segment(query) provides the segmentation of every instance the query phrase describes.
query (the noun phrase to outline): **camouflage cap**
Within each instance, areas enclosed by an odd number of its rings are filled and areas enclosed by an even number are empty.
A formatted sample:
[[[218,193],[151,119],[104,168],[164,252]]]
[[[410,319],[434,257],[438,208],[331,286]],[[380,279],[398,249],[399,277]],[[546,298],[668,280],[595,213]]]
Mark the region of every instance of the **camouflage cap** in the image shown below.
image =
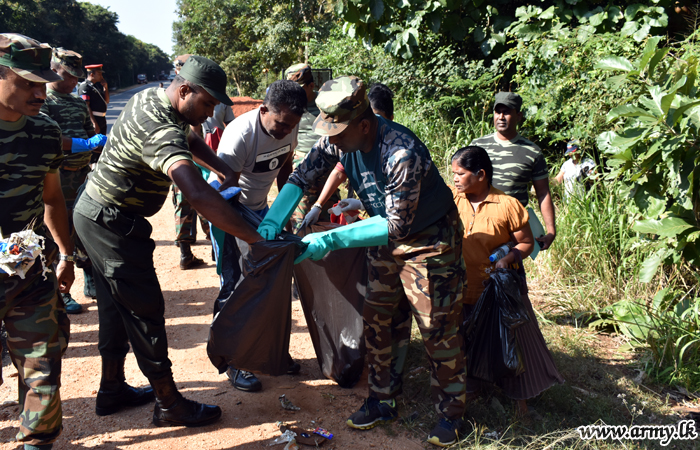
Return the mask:
[[[310,65],[304,63],[300,63],[292,66],[286,69],[285,73],[287,80],[293,81],[297,83],[302,87],[314,81]]]
[[[50,65],[52,54],[52,48],[47,44],[43,44],[33,39],[23,35],[14,33],[2,33],[0,36],[0,65],[7,67],[21,77],[32,82],[46,83],[63,80],[60,76],[51,70]]]
[[[82,67],[82,56],[78,53],[70,50],[66,50],[60,47],[53,49],[52,61],[62,66],[67,72],[76,77],[81,78],[85,76]]]
[[[316,99],[316,105],[320,109],[320,113],[313,125],[313,131],[319,135],[332,136],[339,134],[346,129],[350,121],[362,114],[369,106],[365,83],[360,79],[354,76],[343,76],[328,81],[323,84]]]
[[[511,92],[498,92],[495,97],[494,111],[497,105],[502,104],[509,108],[514,109],[519,112],[521,110],[522,102],[522,98],[518,94]]]

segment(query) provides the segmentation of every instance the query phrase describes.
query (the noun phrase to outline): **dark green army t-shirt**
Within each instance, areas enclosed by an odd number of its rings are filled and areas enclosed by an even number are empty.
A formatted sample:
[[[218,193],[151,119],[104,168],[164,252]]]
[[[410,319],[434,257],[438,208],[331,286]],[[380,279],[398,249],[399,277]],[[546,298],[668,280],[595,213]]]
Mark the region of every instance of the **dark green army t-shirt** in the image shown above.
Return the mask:
[[[535,144],[518,134],[511,140],[499,140],[494,133],[474,140],[470,145],[484,148],[490,157],[493,167],[493,178],[492,183],[494,187],[519,200],[524,207],[528,205],[528,190],[530,182],[548,178],[548,169],[540,148]]]
[[[61,147],[61,131],[58,125],[46,115],[42,113],[34,117],[24,116],[17,122],[0,121],[0,231],[5,238],[14,232],[22,231],[36,217],[34,229],[37,233],[42,228],[44,211],[43,194],[44,180],[47,173],[56,173],[63,159]]]
[[[138,93],[132,97],[112,128],[110,135],[95,169],[89,176],[86,192],[98,202],[118,207],[121,211],[149,217],[158,212],[167,197],[172,182],[166,173],[172,164],[181,160],[192,160],[187,139],[190,129],[189,125],[181,119],[172,106],[164,90],[160,88],[151,88]]]
[[[70,94],[65,94],[59,93],[47,88],[47,98],[41,110],[58,123],[64,137],[86,139],[95,134],[95,130],[89,115],[85,101]],[[63,162],[62,167],[75,170],[83,168],[89,164],[92,153],[88,151],[84,152],[76,153],[66,155]]]

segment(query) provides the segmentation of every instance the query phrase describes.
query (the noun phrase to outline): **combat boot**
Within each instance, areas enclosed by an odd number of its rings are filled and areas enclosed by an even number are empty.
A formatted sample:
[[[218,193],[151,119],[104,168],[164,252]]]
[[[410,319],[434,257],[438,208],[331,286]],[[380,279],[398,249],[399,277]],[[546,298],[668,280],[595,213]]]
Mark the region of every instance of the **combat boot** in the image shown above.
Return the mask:
[[[185,398],[180,394],[175,385],[172,375],[157,379],[151,379],[149,380],[155,391],[156,403],[153,414],[153,424],[160,427],[177,426],[196,427],[208,425],[216,421],[221,417],[222,411],[218,406],[202,404]]]
[[[189,242],[185,242],[179,241],[179,247],[181,252],[180,267],[181,270],[186,270],[200,265],[205,264],[203,260],[194,256],[191,250],[191,245]]]
[[[130,386],[125,382],[124,367],[125,359],[110,359],[102,358],[102,376],[96,402],[96,415],[103,416],[114,414],[123,407],[139,406],[153,401],[155,397],[152,387],[142,388],[135,388]]]

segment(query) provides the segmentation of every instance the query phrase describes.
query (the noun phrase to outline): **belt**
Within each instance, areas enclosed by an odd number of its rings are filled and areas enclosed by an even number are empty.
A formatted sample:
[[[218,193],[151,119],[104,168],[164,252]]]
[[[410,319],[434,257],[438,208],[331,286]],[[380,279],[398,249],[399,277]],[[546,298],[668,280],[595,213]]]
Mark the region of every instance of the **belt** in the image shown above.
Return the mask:
[[[101,112],[93,111],[93,115],[95,116],[102,117],[106,117],[106,112]]]

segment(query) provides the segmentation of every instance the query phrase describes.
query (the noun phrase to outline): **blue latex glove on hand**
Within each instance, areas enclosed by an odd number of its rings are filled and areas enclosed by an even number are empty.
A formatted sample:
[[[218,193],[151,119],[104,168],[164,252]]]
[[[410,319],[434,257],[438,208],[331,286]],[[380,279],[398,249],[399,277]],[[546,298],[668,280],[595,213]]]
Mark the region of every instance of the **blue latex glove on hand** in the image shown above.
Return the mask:
[[[97,134],[89,139],[72,138],[71,153],[79,153],[92,150],[95,148],[102,146],[106,143],[107,137],[101,134]]]

